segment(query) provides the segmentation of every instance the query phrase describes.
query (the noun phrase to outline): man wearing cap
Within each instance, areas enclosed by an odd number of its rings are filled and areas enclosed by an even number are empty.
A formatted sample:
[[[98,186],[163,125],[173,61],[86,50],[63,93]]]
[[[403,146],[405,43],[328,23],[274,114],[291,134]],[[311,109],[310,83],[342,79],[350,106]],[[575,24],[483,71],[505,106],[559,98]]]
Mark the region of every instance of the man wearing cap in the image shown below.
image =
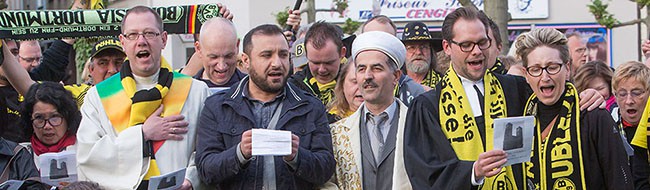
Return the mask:
[[[406,24],[402,37],[402,41],[407,50],[405,67],[403,68],[408,76],[428,90],[435,87],[435,86],[440,80],[442,75],[434,70],[436,62],[434,47],[434,40],[431,36],[427,27],[424,23],[415,21],[416,22],[410,22]]]
[[[334,156],[337,162],[335,176],[330,182],[335,184],[340,189],[411,189],[410,183],[404,167],[403,150],[403,133],[406,120],[407,106],[393,96],[393,92],[402,74],[399,68],[404,64],[406,51],[399,39],[385,32],[374,31],[364,33],[358,36],[352,46],[353,63],[356,68],[356,79],[365,102],[354,114],[335,123],[330,125],[333,142]]]
[[[308,31],[305,37],[304,49],[308,60],[308,69],[304,69],[290,77],[289,82],[310,93],[319,98],[324,105],[328,105],[334,98],[334,89],[340,66],[345,56],[346,50],[342,42],[343,35],[342,31],[332,24],[324,22],[317,22],[312,25]]]
[[[193,77],[206,83],[210,89],[212,93],[226,89],[243,79],[246,75],[237,68],[238,41],[235,26],[229,19],[221,17],[216,17],[207,21],[202,25],[201,30],[200,40],[195,43],[195,48],[203,64],[203,68]]]
[[[64,86],[66,90],[70,91],[77,102],[78,106],[82,106],[86,92],[93,86],[101,82],[119,72],[121,66],[126,56],[118,39],[114,38],[107,38],[99,41],[91,48],[91,61],[87,64],[89,64],[90,81],[87,83],[67,85]],[[17,63],[5,60],[6,64],[1,65],[3,70],[7,71],[6,76],[16,90],[21,94],[26,94],[30,86],[36,82],[29,77],[28,73],[21,69]]]

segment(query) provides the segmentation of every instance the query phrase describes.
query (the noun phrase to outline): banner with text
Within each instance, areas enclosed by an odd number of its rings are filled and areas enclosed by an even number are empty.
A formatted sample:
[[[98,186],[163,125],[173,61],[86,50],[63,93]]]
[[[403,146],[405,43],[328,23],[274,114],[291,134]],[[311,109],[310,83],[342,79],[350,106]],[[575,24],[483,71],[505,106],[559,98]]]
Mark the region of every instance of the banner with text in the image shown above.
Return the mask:
[[[102,9],[98,10],[32,10],[10,11],[0,11],[0,39],[29,40],[37,40],[56,39],[66,37],[74,38],[89,37],[118,36],[121,32],[121,22],[128,9]],[[164,30],[171,34],[189,34],[198,33],[202,24],[208,19],[219,16],[219,9],[216,4],[207,4],[205,5],[193,5],[162,7],[154,7],[153,9],[157,11],[162,18],[164,25]]]
[[[419,21],[444,20],[445,16],[462,6],[458,0],[348,0],[348,7],[344,10],[342,15],[337,12],[318,12],[316,15],[317,20],[324,20],[330,22],[344,22],[347,17],[357,21],[364,21],[370,18],[374,15],[385,15],[389,17],[394,21]],[[508,0],[509,11],[513,19],[543,19],[548,17],[549,13],[549,0]],[[335,8],[335,4],[331,1],[316,1],[316,9],[331,9]],[[484,0],[471,0],[479,9],[483,9],[484,5]]]

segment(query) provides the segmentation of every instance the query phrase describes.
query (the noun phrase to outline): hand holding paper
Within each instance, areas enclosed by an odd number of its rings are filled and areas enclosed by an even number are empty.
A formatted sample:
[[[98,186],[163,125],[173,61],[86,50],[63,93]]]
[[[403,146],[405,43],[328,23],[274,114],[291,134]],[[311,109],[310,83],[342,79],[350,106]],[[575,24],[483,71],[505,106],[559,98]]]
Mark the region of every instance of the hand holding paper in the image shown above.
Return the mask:
[[[292,135],[290,131],[273,130],[263,129],[252,129],[252,155],[271,156],[283,156],[292,155]]]

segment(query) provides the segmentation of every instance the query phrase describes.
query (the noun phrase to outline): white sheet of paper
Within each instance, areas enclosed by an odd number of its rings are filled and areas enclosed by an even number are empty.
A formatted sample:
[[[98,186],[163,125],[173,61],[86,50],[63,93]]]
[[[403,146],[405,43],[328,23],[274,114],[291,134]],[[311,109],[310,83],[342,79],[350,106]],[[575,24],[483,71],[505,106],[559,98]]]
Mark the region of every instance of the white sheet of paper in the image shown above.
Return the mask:
[[[171,172],[163,175],[152,177],[151,177],[149,181],[148,190],[175,190],[179,188],[183,183],[185,178],[186,168],[183,168],[176,171]]]
[[[54,186],[58,186],[60,182],[67,182],[69,183],[77,181],[77,168],[76,155],[75,151],[64,151],[57,153],[47,153],[39,155],[39,163],[41,178],[41,182]]]
[[[292,143],[291,138],[291,132],[289,131],[276,130],[260,129],[252,129],[252,155],[257,156],[285,156],[291,154],[291,147]]]
[[[530,157],[532,148],[534,131],[535,126],[534,121],[534,116],[526,116],[520,117],[499,118],[494,120],[494,133],[493,149],[498,150],[504,150],[507,154],[507,161],[504,166],[530,161]]]

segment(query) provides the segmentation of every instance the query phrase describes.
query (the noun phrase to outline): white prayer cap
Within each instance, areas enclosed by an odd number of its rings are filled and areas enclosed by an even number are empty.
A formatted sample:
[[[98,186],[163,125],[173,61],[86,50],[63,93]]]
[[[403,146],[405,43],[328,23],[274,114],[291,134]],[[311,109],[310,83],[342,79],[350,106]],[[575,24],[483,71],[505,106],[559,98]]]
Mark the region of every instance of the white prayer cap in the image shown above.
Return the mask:
[[[402,42],[396,37],[385,32],[377,31],[371,31],[360,34],[354,41],[352,45],[352,56],[355,60],[359,53],[369,50],[374,50],[382,52],[386,55],[396,63],[398,69],[400,69],[405,62],[406,50]]]

